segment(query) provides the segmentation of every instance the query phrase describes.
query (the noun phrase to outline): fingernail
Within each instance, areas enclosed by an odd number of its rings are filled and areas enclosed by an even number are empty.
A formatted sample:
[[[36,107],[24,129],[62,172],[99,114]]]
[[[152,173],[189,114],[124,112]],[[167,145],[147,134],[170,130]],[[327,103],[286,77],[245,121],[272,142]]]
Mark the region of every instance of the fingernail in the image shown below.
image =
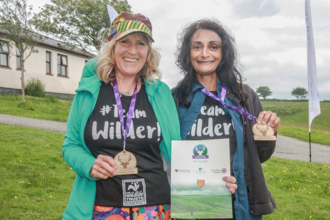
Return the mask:
[[[262,122],[262,124],[267,124],[264,122]]]
[[[118,173],[115,172],[112,174],[116,175]]]
[[[272,126],[269,122],[268,125],[268,126]]]
[[[262,122],[260,121],[256,122],[260,124]]]

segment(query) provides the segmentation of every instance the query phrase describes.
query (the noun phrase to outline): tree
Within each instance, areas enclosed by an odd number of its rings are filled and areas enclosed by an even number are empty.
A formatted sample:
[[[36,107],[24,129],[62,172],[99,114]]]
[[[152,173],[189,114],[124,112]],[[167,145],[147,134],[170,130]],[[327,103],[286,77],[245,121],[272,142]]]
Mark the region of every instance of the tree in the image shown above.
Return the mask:
[[[259,96],[263,97],[263,99],[266,99],[266,97],[271,95],[272,93],[269,88],[270,87],[264,86],[259,86],[261,87],[257,88],[256,92],[257,92]]]
[[[307,96],[308,91],[305,88],[299,87],[295,88],[294,88],[291,93],[291,95],[296,97],[298,100],[301,99],[305,99]]]
[[[38,30],[44,33],[50,34],[66,43],[64,45],[72,49],[79,46],[84,52],[93,51],[99,51],[102,45],[102,41],[107,40],[110,32],[110,21],[107,9],[107,4],[108,4],[115,8],[118,13],[122,11],[131,12],[131,7],[126,0],[51,0],[52,4],[46,4],[41,8],[41,12],[36,15],[33,22],[36,26]]]
[[[8,40],[9,47],[16,46],[18,52],[14,51],[20,56],[21,70],[21,79],[22,101],[25,102],[25,91],[24,70],[25,62],[31,54],[38,51],[34,49],[36,43],[37,35],[33,31],[33,27],[30,22],[32,15],[32,6],[27,6],[26,0],[0,0],[0,28],[4,35],[2,36]],[[11,54],[15,56],[12,49],[9,49]]]

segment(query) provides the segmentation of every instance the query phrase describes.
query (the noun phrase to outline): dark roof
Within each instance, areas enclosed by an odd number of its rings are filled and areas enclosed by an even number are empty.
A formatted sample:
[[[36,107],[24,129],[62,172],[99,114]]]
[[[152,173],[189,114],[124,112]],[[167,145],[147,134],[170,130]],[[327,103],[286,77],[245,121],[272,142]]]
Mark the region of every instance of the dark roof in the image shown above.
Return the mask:
[[[54,49],[61,50],[66,52],[75,54],[86,57],[87,58],[93,58],[97,55],[88,52],[84,52],[82,49],[76,48],[72,49],[67,46],[62,42],[58,40],[53,39],[36,33],[36,39],[37,45],[47,47]],[[0,33],[4,35],[8,34],[3,30],[0,29]],[[41,37],[43,39],[40,39],[40,35]]]

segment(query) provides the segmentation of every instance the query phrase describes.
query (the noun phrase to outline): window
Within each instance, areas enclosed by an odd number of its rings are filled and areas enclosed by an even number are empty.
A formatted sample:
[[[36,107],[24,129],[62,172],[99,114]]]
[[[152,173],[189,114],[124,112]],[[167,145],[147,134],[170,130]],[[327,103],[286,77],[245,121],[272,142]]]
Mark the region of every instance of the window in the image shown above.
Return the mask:
[[[47,51],[46,52],[46,74],[52,74],[51,71],[51,52]]]
[[[16,59],[17,69],[21,69],[21,62],[20,57],[20,53],[17,47],[16,50]]]
[[[8,60],[9,54],[9,50],[8,43],[4,42],[0,42],[0,66],[2,66],[9,67]]]
[[[67,56],[66,56],[59,54],[57,56],[57,63],[58,75],[65,76],[67,76],[67,65],[68,67],[67,60]]]

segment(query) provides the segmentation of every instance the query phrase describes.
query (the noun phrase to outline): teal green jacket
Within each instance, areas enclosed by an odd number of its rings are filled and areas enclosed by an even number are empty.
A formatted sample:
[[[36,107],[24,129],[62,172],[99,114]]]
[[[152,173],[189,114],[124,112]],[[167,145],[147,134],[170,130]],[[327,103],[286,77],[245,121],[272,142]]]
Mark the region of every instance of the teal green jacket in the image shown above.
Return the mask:
[[[95,71],[96,57],[85,65],[81,80],[71,107],[67,123],[67,129],[64,142],[62,148],[62,153],[64,158],[68,164],[77,174],[70,197],[68,204],[64,212],[62,220],[71,220],[75,219],[82,220],[91,220],[92,218],[96,191],[96,179],[90,176],[90,171],[96,159],[90,152],[84,141],[84,132],[87,121],[95,106],[100,89],[101,83]],[[169,88],[165,83],[159,81],[149,84],[145,81],[146,92],[161,129],[163,139],[160,144],[161,154],[164,164],[164,170],[170,175],[170,168],[168,164],[171,160],[171,140],[180,140],[180,126],[176,106]]]

